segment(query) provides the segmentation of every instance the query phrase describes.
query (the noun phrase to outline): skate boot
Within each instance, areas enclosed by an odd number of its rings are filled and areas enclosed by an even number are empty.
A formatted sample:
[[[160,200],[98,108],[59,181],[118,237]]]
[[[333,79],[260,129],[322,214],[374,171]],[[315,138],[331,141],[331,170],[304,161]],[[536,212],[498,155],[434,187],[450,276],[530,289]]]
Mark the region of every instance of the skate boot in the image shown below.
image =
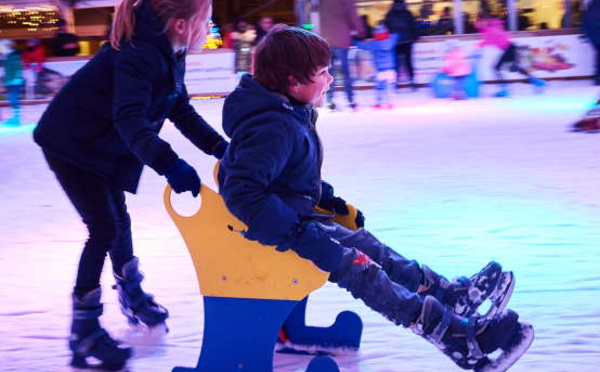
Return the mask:
[[[467,317],[477,314],[478,309],[486,300],[490,300],[491,305],[485,316],[492,316],[506,308],[512,294],[515,283],[515,279],[512,272],[502,272],[502,268],[500,264],[492,261],[479,272],[469,278],[465,277],[461,277],[452,282],[434,272],[427,266],[423,265],[423,285],[424,289],[417,292],[423,296],[431,295],[450,308],[459,316]]]
[[[436,346],[461,368],[481,372],[503,372],[512,366],[527,350],[533,341],[534,335],[533,327],[529,324],[518,321],[518,314],[510,310],[505,311],[490,318],[484,317],[465,318],[458,316],[432,296],[427,296],[424,300],[421,312],[415,323],[411,327],[413,332],[423,337]],[[491,359],[488,355],[492,353],[499,353],[495,359]]]
[[[509,97],[510,95],[508,88],[506,84],[501,84],[500,89],[499,91],[494,94],[494,96],[500,98]]]
[[[530,82],[534,87],[534,92],[537,94],[543,93],[545,87],[547,83],[543,80],[538,78],[532,78],[530,81]]]
[[[17,127],[21,125],[21,121],[20,117],[21,117],[20,113],[21,113],[20,109],[14,109],[13,112],[13,116],[3,122],[5,126],[13,127]]]
[[[130,325],[137,325],[141,323],[149,328],[164,327],[165,332],[168,332],[165,322],[169,315],[167,309],[155,302],[152,295],[145,293],[141,287],[141,282],[144,278],[142,273],[138,270],[139,262],[138,258],[134,257],[123,266],[121,275],[114,274],[117,283],[113,288],[118,290],[118,295],[122,313],[126,316]]]
[[[113,371],[121,370],[125,366],[126,362],[132,355],[132,351],[131,347],[119,341],[113,340],[103,328],[101,328],[98,319],[103,311],[103,306],[100,302],[101,290],[99,288],[87,293],[81,298],[73,295],[73,319],[71,329],[71,334],[69,340],[69,347],[73,354],[71,366],[82,369],[91,368]],[[87,357],[92,357],[100,361],[100,364],[88,364]]]

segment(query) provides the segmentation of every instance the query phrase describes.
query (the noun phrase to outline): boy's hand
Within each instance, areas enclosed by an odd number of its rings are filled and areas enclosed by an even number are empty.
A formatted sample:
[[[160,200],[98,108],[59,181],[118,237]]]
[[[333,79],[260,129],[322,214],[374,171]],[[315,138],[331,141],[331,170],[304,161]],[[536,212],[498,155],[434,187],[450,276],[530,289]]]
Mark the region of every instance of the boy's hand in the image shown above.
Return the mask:
[[[339,197],[334,196],[334,190],[332,186],[328,183],[324,181],[321,181],[321,199],[319,200],[318,207],[334,212],[339,215],[348,215],[349,211],[345,200]],[[359,228],[363,228],[365,223],[365,218],[362,212],[357,209],[357,215],[355,219],[356,226]]]
[[[321,197],[319,201],[318,206],[324,209],[332,211],[337,214],[341,214],[345,215],[349,213],[345,200],[341,198],[334,195],[334,190],[332,186],[328,183],[324,181],[321,181]]]

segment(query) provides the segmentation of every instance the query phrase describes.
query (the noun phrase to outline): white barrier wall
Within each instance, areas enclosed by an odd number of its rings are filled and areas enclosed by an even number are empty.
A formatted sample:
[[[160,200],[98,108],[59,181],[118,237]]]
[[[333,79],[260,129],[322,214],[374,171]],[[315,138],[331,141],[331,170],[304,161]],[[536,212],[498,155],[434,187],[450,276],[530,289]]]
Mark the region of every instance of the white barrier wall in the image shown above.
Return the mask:
[[[593,61],[595,53],[590,45],[577,34],[565,35],[523,37],[513,38],[514,42],[519,45],[522,66],[528,69],[536,76],[544,78],[584,77],[593,75]],[[190,55],[187,59],[186,83],[190,94],[224,94],[233,90],[237,80],[233,70],[234,55],[232,51],[226,49]],[[452,39],[451,41],[425,42],[415,44],[414,61],[417,83],[426,84],[432,81],[435,74],[442,66],[444,54],[451,44],[463,46],[471,56],[481,55],[480,59],[475,60],[481,80],[496,80],[492,68],[501,52],[493,47],[477,48],[478,39],[464,40]],[[38,91],[46,98],[51,97],[73,73],[86,63],[86,59],[74,59],[52,60],[45,63],[46,70],[38,83]],[[352,51],[351,69],[356,78],[357,85],[369,86],[373,72],[370,53],[363,51]],[[504,76],[508,79],[521,79],[520,75],[514,73],[506,72]],[[4,71],[0,69],[0,75]]]
[[[550,78],[580,77],[593,75],[594,66],[593,61],[595,52],[589,43],[576,34],[571,35],[543,36],[514,38],[513,42],[519,47],[520,65],[528,70],[537,77]],[[428,83],[432,81],[434,75],[442,65],[444,53],[450,45],[448,41],[439,43],[415,43],[414,60],[416,71],[416,78],[419,83]],[[480,80],[497,80],[492,69],[502,52],[496,48],[488,46],[482,49],[477,47],[479,40],[465,40],[457,43],[462,47],[473,57],[480,53],[482,58],[476,61]],[[520,79],[523,77],[517,73],[505,72],[505,79]],[[456,45],[457,40],[449,42]]]

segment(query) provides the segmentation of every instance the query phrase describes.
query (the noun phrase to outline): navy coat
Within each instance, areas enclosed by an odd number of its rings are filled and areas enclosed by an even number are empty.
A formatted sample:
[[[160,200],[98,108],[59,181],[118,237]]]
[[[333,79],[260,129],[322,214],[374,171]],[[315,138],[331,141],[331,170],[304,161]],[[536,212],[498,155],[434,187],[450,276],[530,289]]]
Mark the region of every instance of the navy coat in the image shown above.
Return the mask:
[[[418,33],[415,19],[411,12],[400,3],[395,3],[385,17],[384,22],[390,33],[394,33],[398,35],[398,42],[399,44],[416,42],[420,36]]]
[[[322,147],[315,128],[317,114],[313,106],[290,102],[286,97],[269,91],[248,75],[244,75],[239,85],[226,99],[223,108],[223,129],[232,138],[219,170],[219,180],[220,192],[229,210],[249,227],[245,237],[267,245],[280,245],[300,221],[309,216],[320,198],[321,184]]]
[[[108,183],[129,192],[136,192],[144,163],[162,175],[178,156],[158,134],[165,119],[169,118],[192,143],[207,154],[211,154],[224,139],[200,117],[189,103],[189,98],[184,83],[185,55],[176,56],[162,26],[156,19],[148,2],[144,1],[135,11],[136,23],[132,42],[122,42],[119,51],[112,49],[108,43],[83,67],[77,72],[55,97],[46,110],[34,132],[34,139],[43,149],[53,155],[105,178]]]

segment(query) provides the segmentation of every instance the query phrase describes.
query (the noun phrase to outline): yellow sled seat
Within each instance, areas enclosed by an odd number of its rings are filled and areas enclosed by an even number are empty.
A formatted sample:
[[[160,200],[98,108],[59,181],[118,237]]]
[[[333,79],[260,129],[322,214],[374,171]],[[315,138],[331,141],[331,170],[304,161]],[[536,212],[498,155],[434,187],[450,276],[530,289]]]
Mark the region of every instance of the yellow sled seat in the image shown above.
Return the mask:
[[[194,216],[184,217],[176,213],[170,201],[171,188],[167,187],[164,194],[164,202],[167,210],[183,237],[191,255],[204,301],[205,321],[201,352],[196,368],[174,367],[173,372],[201,371],[206,372],[273,372],[273,352],[278,335],[286,318],[299,303],[305,305],[307,295],[327,282],[328,274],[318,269],[313,263],[298,256],[292,251],[279,252],[275,249],[244,238],[240,232],[245,230],[246,226],[229,213],[220,195],[205,185],[200,189],[201,207]],[[311,360],[306,372],[339,372],[339,368],[332,358],[320,356]],[[363,325],[356,314],[345,312],[338,316],[346,315],[342,320],[351,319],[350,323],[338,324],[336,329],[352,329],[352,339],[359,343]],[[306,330],[317,327],[299,327]]]

